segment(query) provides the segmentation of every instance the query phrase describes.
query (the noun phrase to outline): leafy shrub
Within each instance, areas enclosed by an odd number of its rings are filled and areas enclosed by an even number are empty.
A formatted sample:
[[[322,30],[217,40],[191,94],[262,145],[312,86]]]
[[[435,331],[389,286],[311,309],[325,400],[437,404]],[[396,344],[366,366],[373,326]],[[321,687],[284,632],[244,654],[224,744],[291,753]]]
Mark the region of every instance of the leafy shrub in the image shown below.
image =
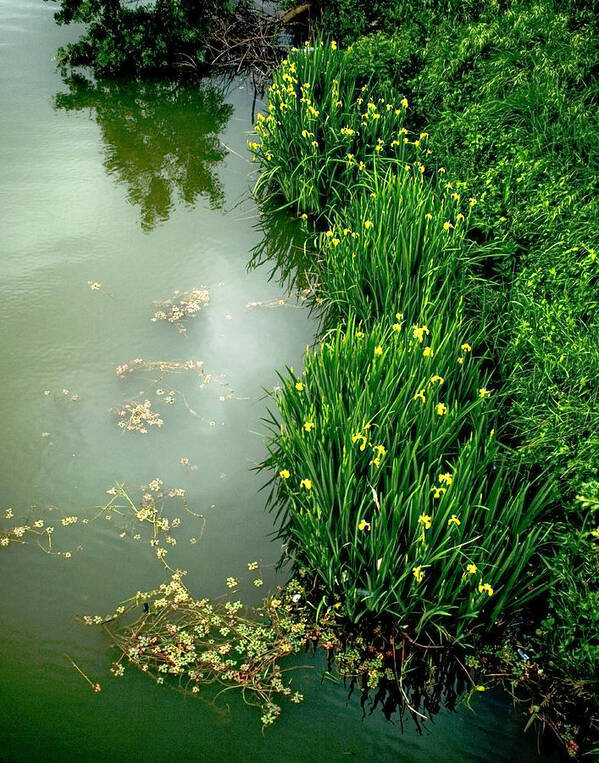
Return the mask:
[[[474,211],[481,239],[505,240],[513,255],[514,274],[506,266],[494,292],[488,288],[478,290],[495,301],[495,327],[490,337],[509,407],[504,418],[530,465],[549,463],[562,480],[562,490],[567,501],[584,480],[597,475],[597,404],[591,379],[597,376],[596,344],[597,286],[594,252],[599,251],[597,220],[599,213],[599,87],[596,74],[599,69],[599,39],[592,16],[574,3],[544,1],[537,3],[511,3],[507,10],[487,8],[478,20],[444,20],[428,39],[420,71],[406,87],[413,95],[412,124],[431,133],[431,147],[447,169],[447,177],[458,178],[479,201]]]
[[[512,402],[509,413],[514,424],[523,435],[522,451],[528,462],[549,464],[562,481],[562,495],[568,496],[579,489],[583,480],[596,476],[599,462],[599,353],[596,346],[599,333],[599,260],[594,250],[580,247],[565,250],[563,246],[555,246],[542,252],[519,273],[514,283],[510,313],[512,333],[504,354],[503,363],[509,374],[508,388]]]
[[[596,106],[599,96],[599,86],[594,72],[599,62],[599,41],[588,25],[580,27],[566,14],[553,12],[550,1],[536,4],[516,3],[505,12],[460,27],[447,23],[429,40],[419,81],[418,109],[434,129],[435,147],[447,163],[448,171],[475,188],[490,225],[497,233],[499,225],[525,247],[565,239],[566,233],[593,246],[588,226],[596,217],[596,193],[599,164],[599,125]]]
[[[549,469],[547,484],[559,475],[562,509],[580,483],[597,475],[597,284],[597,220],[599,38],[589,4],[571,0],[543,0],[539,2],[481,3],[478,14],[467,4],[452,18],[436,3],[422,3],[404,18],[401,34],[427,39],[422,55],[372,36],[356,46],[366,62],[352,71],[359,86],[375,87],[368,62],[383,69],[384,88],[395,70],[406,71],[399,94],[410,95],[412,128],[432,133],[431,144],[455,187],[457,178],[479,202],[470,217],[467,236],[514,254],[497,269],[483,261],[479,286],[468,293],[493,300],[495,324],[485,337],[472,329],[473,341],[494,351],[495,371],[503,385],[503,408],[496,411],[516,444],[530,466]],[[390,235],[380,228],[380,248],[338,234],[359,229],[360,214],[376,214],[377,202],[362,196],[379,172],[374,161],[348,209],[339,211],[342,194],[334,198],[338,213],[318,260],[308,264],[318,276],[325,325],[343,324],[353,311],[364,321],[366,352],[355,346],[359,333],[350,319],[346,333],[337,327],[315,355],[307,357],[305,378],[285,377],[278,402],[284,428],[270,440],[270,465],[281,473],[273,485],[272,504],[277,507],[292,558],[315,568],[334,594],[344,598],[349,616],[357,620],[374,609],[399,618],[416,630],[449,626],[464,635],[469,627],[460,617],[459,593],[450,582],[443,592],[453,610],[448,618],[436,611],[424,586],[413,599],[407,583],[426,568],[410,556],[418,546],[404,531],[426,508],[405,502],[384,513],[404,487],[405,471],[388,482],[383,468],[407,456],[396,444],[405,419],[384,417],[391,404],[384,394],[393,387],[387,377],[372,381],[374,347],[386,348],[385,317],[394,311],[392,289],[397,287],[398,303],[411,293],[412,276],[401,256],[406,249],[391,239],[397,222],[388,212]],[[570,680],[573,691],[595,691],[597,670],[596,623],[597,554],[595,537],[578,515],[572,514],[553,540],[562,546],[556,556],[542,550],[554,575],[547,616],[539,632],[539,652]],[[329,30],[339,41],[378,29],[391,34],[378,5],[336,0],[325,7],[325,24],[343,12]],[[383,442],[385,459],[369,483],[348,455],[350,445],[373,445]],[[436,585],[447,558],[439,557],[418,585]],[[395,575],[384,576],[385,542],[397,550]],[[391,25],[410,4],[397,2],[388,16]],[[437,314],[433,298],[429,306],[433,314],[456,315],[446,303]],[[410,377],[406,360],[394,379]],[[459,269],[458,289],[470,288]],[[452,266],[461,256],[451,252],[445,263]],[[407,453],[413,441],[410,434],[402,439]],[[367,438],[358,414],[371,425]],[[380,416],[390,425],[386,432],[377,424]],[[414,294],[431,293],[419,282]],[[427,624],[418,615],[424,611],[432,614]],[[310,491],[300,487],[302,479],[310,479]],[[380,526],[400,530],[386,536]],[[395,387],[396,399],[409,402]]]
[[[262,141],[249,143],[260,166],[260,175],[255,187],[255,193],[260,199],[269,196],[280,197],[299,214],[330,217],[332,209],[343,207],[351,197],[352,189],[360,184],[362,175],[376,160],[417,161],[425,155],[425,136],[410,142],[407,129],[403,125],[408,104],[407,99],[399,97],[392,103],[380,98],[375,102],[368,98],[367,88],[358,89],[356,76],[346,74],[344,55],[335,44],[325,45],[321,41],[312,48],[306,47],[292,51],[276,73],[268,95],[268,115],[259,114],[256,130]]]
[[[307,266],[314,281],[324,327],[334,327],[314,355],[307,353],[305,376],[285,375],[276,399],[282,424],[272,414],[269,456],[262,467],[276,470],[270,502],[280,521],[280,533],[294,562],[315,572],[328,596],[340,597],[346,614],[354,623],[369,615],[394,617],[402,625],[438,641],[465,638],[481,614],[491,621],[537,594],[547,576],[542,569],[537,576],[527,568],[547,531],[537,522],[546,505],[547,487],[528,497],[530,484],[506,469],[496,449],[490,421],[485,376],[468,353],[482,341],[483,325],[465,322],[460,296],[478,247],[465,240],[469,213],[477,199],[462,199],[456,184],[427,180],[434,176],[417,157],[427,153],[425,132],[411,142],[393,118],[404,114],[382,98],[362,106],[369,84],[358,90],[357,74],[344,70],[344,58],[334,43],[291,53],[269,92],[269,115],[258,120],[262,143],[252,146],[263,170],[255,190],[264,198],[282,197],[302,217],[324,218],[330,222]],[[288,270],[298,261],[290,248]]]
[[[120,0],[60,0],[61,6],[55,17],[59,24],[82,23],[87,25],[86,33],[76,42],[58,50],[58,61],[61,66],[91,66],[97,75],[111,75],[129,73],[146,74],[170,69],[184,55],[203,60],[202,44],[210,28],[210,20],[216,14],[232,14],[237,3],[212,0],[157,0],[152,3],[137,3],[129,7]]]
[[[421,49],[417,43],[418,36],[413,26],[406,25],[397,30],[392,36],[378,33],[361,37],[348,48],[345,54],[346,76],[355,77],[359,86],[367,84],[372,91],[386,97],[392,88],[397,92],[408,92],[408,85],[421,65]]]
[[[415,637],[424,632],[437,641],[465,638],[481,615],[491,622],[508,609],[517,608],[538,592],[540,579],[528,573],[528,563],[546,533],[537,521],[544,507],[543,490],[531,500],[527,489],[502,468],[491,426],[493,410],[477,364],[464,341],[474,339],[466,334],[459,315],[440,312],[426,326],[385,319],[363,333],[351,321],[346,331],[332,331],[314,354],[306,354],[304,375],[286,374],[276,398],[282,424],[273,416],[267,468],[277,469],[271,499],[290,558],[316,572],[330,596],[339,598],[349,619],[356,623],[369,613],[393,617],[400,627],[409,627]]]
[[[418,28],[422,41],[426,38],[427,34],[444,18],[450,18],[462,21],[466,19],[476,19],[488,9],[495,10],[503,4],[500,0],[450,0],[449,2],[441,0],[372,0],[367,3],[357,0],[321,0],[323,29],[344,44],[349,44],[362,36],[374,31],[393,34],[404,25],[410,24]]]

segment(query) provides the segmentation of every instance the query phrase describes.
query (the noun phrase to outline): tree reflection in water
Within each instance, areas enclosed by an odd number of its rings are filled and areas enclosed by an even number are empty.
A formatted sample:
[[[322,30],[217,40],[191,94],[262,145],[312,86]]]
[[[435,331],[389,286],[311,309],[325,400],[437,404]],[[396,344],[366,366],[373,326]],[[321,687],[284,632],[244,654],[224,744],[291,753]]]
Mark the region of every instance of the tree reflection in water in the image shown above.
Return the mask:
[[[185,204],[193,205],[199,196],[208,199],[211,209],[218,209],[224,201],[223,187],[214,168],[227,154],[218,137],[232,114],[233,106],[224,102],[225,90],[205,83],[188,85],[176,80],[108,80],[94,81],[77,75],[65,80],[70,92],[56,94],[54,107],[71,111],[90,110],[100,127],[105,145],[105,166],[108,173],[126,185],[128,200],[141,208],[141,228],[149,232],[160,222],[166,221],[174,207],[177,195]]]

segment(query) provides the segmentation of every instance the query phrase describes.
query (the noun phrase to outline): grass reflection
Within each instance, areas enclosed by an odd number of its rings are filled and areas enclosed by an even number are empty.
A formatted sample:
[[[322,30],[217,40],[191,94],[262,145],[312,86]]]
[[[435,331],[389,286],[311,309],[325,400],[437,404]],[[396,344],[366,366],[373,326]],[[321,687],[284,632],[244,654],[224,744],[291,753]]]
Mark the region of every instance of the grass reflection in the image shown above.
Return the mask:
[[[193,205],[200,196],[207,199],[212,209],[222,207],[225,192],[214,168],[227,154],[218,137],[232,114],[233,106],[224,102],[226,93],[224,89],[202,83],[189,86],[174,80],[147,81],[119,80],[92,81],[78,74],[65,80],[69,90],[55,96],[55,108],[70,111],[90,110],[100,128],[105,148],[104,165],[108,173],[126,185],[128,200],[140,208],[140,222],[143,230],[150,231],[160,222],[166,221],[174,208],[177,197],[187,205]]]

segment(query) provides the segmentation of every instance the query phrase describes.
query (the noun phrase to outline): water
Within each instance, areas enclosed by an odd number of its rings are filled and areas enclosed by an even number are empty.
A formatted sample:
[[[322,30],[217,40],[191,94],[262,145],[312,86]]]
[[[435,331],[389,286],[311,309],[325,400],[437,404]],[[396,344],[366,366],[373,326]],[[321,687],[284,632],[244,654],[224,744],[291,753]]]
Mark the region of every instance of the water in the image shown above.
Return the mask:
[[[187,585],[196,596],[220,596],[227,575],[242,576],[240,595],[250,603],[285,577],[272,569],[281,548],[267,537],[273,528],[259,489],[263,478],[249,469],[264,455],[261,419],[267,409],[262,390],[276,384],[275,368],[299,364],[315,329],[304,309],[292,302],[266,307],[282,295],[263,270],[246,272],[250,248],[257,243],[256,210],[246,195],[251,181],[245,133],[251,128],[252,93],[238,82],[225,96],[207,87],[182,89],[170,83],[62,83],[51,59],[57,47],[76,36],[77,30],[55,27],[52,5],[31,0],[0,0],[1,67],[0,72],[0,220],[1,242],[0,317],[2,332],[0,419],[0,509],[12,507],[16,518],[42,519],[55,525],[54,550],[71,552],[71,558],[43,553],[35,544],[2,550],[0,584],[0,758],[10,761],[131,760],[271,761],[380,760],[420,761],[539,760],[532,735],[524,736],[508,705],[493,695],[480,697],[478,713],[442,711],[423,737],[408,720],[404,733],[377,711],[363,719],[357,698],[347,701],[345,687],[322,681],[318,669],[298,671],[293,684],[307,696],[302,705],[286,705],[277,726],[260,735],[259,714],[230,692],[217,711],[206,702],[187,699],[131,670],[119,681],[106,672],[112,656],[102,632],[76,623],[77,614],[109,612],[122,598],[160,583],[163,574],[147,545],[134,539],[135,528],[121,517],[93,520],[113,483],[125,483],[133,492],[156,477],[185,490],[189,507],[204,520],[172,506],[168,514],[183,518],[171,564],[188,570]],[[176,325],[151,321],[158,301],[199,286],[209,287],[211,303],[179,333]],[[144,434],[119,430],[113,409],[135,399],[149,399],[165,424]],[[168,375],[146,368],[120,379],[114,369],[138,357],[148,362],[203,361],[204,376],[189,372]],[[258,592],[244,569],[251,560],[260,560],[265,587]],[[63,655],[68,654],[104,689],[96,695]],[[60,517],[78,515],[78,524],[63,529]]]

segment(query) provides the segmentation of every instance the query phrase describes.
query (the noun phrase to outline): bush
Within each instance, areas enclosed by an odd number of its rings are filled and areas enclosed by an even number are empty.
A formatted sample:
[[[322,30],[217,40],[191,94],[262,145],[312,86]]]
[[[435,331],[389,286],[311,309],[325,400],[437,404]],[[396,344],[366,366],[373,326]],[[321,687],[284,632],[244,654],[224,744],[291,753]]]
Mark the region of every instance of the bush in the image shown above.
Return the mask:
[[[580,530],[563,526],[559,534],[559,550],[549,561],[552,574],[558,584],[550,588],[548,607],[549,613],[540,626],[537,647],[551,667],[556,668],[582,691],[597,698],[597,686],[599,679],[599,531],[597,524],[599,513],[599,483],[595,481],[584,485],[581,494],[577,498],[577,511],[582,519]],[[599,705],[595,709],[599,715]]]
[[[418,109],[434,130],[435,148],[446,160],[448,171],[475,189],[492,230],[510,233],[524,248],[573,238],[593,246],[588,225],[597,218],[596,194],[599,165],[599,119],[596,106],[599,98],[599,87],[595,74],[599,61],[599,41],[588,25],[580,27],[571,16],[553,11],[550,1],[536,4],[516,3],[506,12],[458,27],[447,22],[428,43],[419,80]]]
[[[487,378],[468,353],[483,342],[484,325],[465,321],[460,289],[468,286],[474,260],[488,256],[465,237],[476,198],[462,198],[457,183],[440,183],[444,169],[432,174],[418,158],[407,162],[408,150],[426,157],[426,132],[410,142],[394,117],[404,113],[382,98],[363,104],[369,83],[358,90],[357,74],[344,70],[344,57],[333,43],[291,53],[269,93],[269,115],[258,120],[262,143],[252,146],[263,170],[255,189],[264,199],[282,198],[305,220],[330,222],[306,268],[314,283],[323,326],[333,328],[314,355],[307,354],[305,376],[285,375],[276,399],[282,424],[272,414],[269,456],[262,467],[276,470],[270,503],[281,523],[280,531],[292,560],[315,573],[328,597],[340,598],[347,618],[356,623],[369,615],[394,618],[401,625],[438,642],[465,639],[481,616],[492,623],[501,613],[518,607],[541,590],[546,574],[542,569],[536,577],[527,567],[547,532],[539,523],[549,485],[529,496],[530,485],[517,472],[509,473],[498,454],[489,417]],[[295,250],[288,247],[289,259],[278,257],[288,272],[297,262]]]
[[[499,0],[412,0],[375,0],[365,3],[360,0],[321,0],[323,29],[344,44],[350,44],[359,38],[372,32],[383,32],[387,34],[393,34],[400,28],[408,24],[413,26],[418,30],[421,44],[442,19],[449,18],[461,21],[476,19],[488,9],[493,11],[505,4]]]
[[[435,279],[445,272],[457,278],[457,289],[480,301],[478,330],[470,329],[475,345],[492,350],[493,371],[504,392],[495,413],[516,449],[513,464],[525,461],[536,472],[549,467],[545,482],[547,489],[560,476],[561,509],[567,521],[552,540],[560,546],[557,554],[542,553],[554,576],[546,616],[539,632],[541,659],[558,669],[570,690],[592,697],[597,675],[596,612],[597,563],[596,536],[579,513],[566,512],[570,496],[597,473],[598,419],[597,288],[599,140],[598,104],[599,38],[591,5],[573,0],[543,0],[538,3],[482,3],[476,15],[466,2],[453,17],[437,3],[391,3],[390,21],[401,11],[405,20],[398,45],[379,34],[360,41],[345,61],[357,83],[374,93],[376,68],[382,68],[381,87],[401,81],[399,95],[410,95],[411,129],[431,133],[433,147],[455,190],[459,181],[478,202],[467,221],[464,239],[452,232],[456,252],[440,248]],[[423,322],[413,310],[433,289],[410,264],[426,261],[424,240],[410,201],[399,216],[372,196],[382,172],[374,161],[352,193],[335,195],[329,233],[320,242],[320,255],[307,262],[320,295],[325,327],[337,326],[316,354],[306,359],[306,378],[285,377],[278,402],[284,425],[279,438],[271,437],[269,464],[283,473],[273,487],[272,501],[283,521],[281,532],[288,534],[290,555],[299,563],[314,566],[332,594],[346,599],[348,615],[356,621],[374,610],[398,617],[415,629],[453,629],[464,636],[470,626],[461,618],[460,595],[449,572],[447,589],[435,589],[448,559],[441,554],[429,568],[416,562],[417,541],[407,532],[427,508],[412,501],[419,493],[414,480],[410,503],[405,500],[406,454],[427,440],[412,440],[413,432],[423,433],[415,421],[399,447],[405,421],[398,406],[410,398],[386,376],[376,377],[375,346],[387,353],[388,316],[406,300],[409,321]],[[379,3],[364,5],[338,0],[325,6],[325,23],[343,12],[352,23],[333,25],[336,39],[375,29],[391,33]],[[368,467],[360,471],[350,447],[373,445]],[[365,217],[376,221],[372,239],[351,239]],[[459,315],[451,296],[438,313],[433,295],[427,308],[436,316]],[[507,252],[500,264],[476,254],[475,239],[491,252]],[[406,348],[393,378],[412,381]],[[423,51],[413,55],[403,41],[409,34],[427,41]],[[384,569],[386,544],[397,552],[395,575]],[[363,351],[354,322],[346,318],[353,312],[364,322]],[[414,234],[408,247],[397,240],[399,230]],[[441,599],[452,608],[446,618],[434,608]],[[385,451],[380,467],[372,468],[381,442]],[[430,192],[443,199],[443,185],[435,182]],[[398,352],[389,352],[384,359],[392,367]],[[391,464],[400,461],[405,469],[396,475]],[[356,197],[343,212],[339,202]],[[310,479],[310,491],[300,487],[302,479]],[[453,459],[462,457],[457,441]],[[494,324],[482,334],[489,316]],[[475,266],[478,283],[468,273]],[[438,518],[431,513],[431,531]],[[428,626],[421,618],[431,612]],[[392,405],[390,389],[399,402]]]
[[[562,482],[562,495],[566,500],[587,480],[596,476],[599,462],[599,391],[596,383],[599,378],[599,353],[596,346],[599,333],[598,289],[599,285],[599,260],[594,250],[583,247],[568,249],[558,245],[539,253],[515,278],[510,313],[511,335],[503,356],[504,369],[509,376],[507,389],[512,400],[509,414],[513,424],[522,435],[522,453],[530,464],[546,463]]]
[[[495,354],[497,371],[506,393],[505,426],[531,466],[549,464],[562,481],[562,494],[567,503],[583,480],[597,476],[597,399],[591,379],[597,376],[597,303],[596,299],[599,201],[599,87],[596,75],[599,68],[599,42],[595,21],[583,3],[542,1],[538,3],[511,2],[506,9],[486,3],[479,16],[442,17],[430,6],[419,18],[437,19],[438,25],[428,39],[419,70],[401,91],[411,94],[411,125],[431,134],[434,154],[447,170],[447,178],[459,178],[478,203],[469,221],[479,241],[495,241],[513,254],[498,266],[485,267],[475,296],[490,301],[484,312],[495,316],[495,327],[489,334],[489,346]],[[414,60],[406,49],[405,67]]]
[[[119,0],[60,0],[61,6],[55,17],[59,24],[82,23],[87,25],[86,33],[76,42],[58,50],[58,59],[60,66],[91,66],[97,75],[146,74],[170,70],[184,55],[203,61],[203,42],[210,29],[210,21],[216,14],[225,15],[233,13],[237,2],[217,2],[213,0],[161,0],[148,4],[136,4],[129,8]]]
[[[504,293],[512,288],[509,308],[497,322],[497,349],[510,408],[506,413],[529,464],[550,464],[563,482],[562,492],[567,501],[583,480],[597,475],[597,398],[591,380],[597,376],[597,266],[595,255],[599,243],[596,222],[599,211],[599,122],[597,117],[599,44],[590,24],[582,24],[580,17],[555,12],[549,2],[531,6],[519,5],[494,18],[456,30],[448,27],[429,43],[421,79],[421,108],[435,124],[436,150],[447,158],[448,171],[462,178],[481,201],[477,208],[480,226],[496,236],[507,236],[515,243],[520,254],[513,286],[505,284]]]
[[[411,24],[402,27],[391,36],[379,33],[361,37],[348,48],[345,54],[345,71],[344,76],[356,78],[359,86],[368,85],[372,92],[386,96],[393,90],[399,93],[409,93],[409,83],[422,65],[421,49],[417,43],[419,34]]]

